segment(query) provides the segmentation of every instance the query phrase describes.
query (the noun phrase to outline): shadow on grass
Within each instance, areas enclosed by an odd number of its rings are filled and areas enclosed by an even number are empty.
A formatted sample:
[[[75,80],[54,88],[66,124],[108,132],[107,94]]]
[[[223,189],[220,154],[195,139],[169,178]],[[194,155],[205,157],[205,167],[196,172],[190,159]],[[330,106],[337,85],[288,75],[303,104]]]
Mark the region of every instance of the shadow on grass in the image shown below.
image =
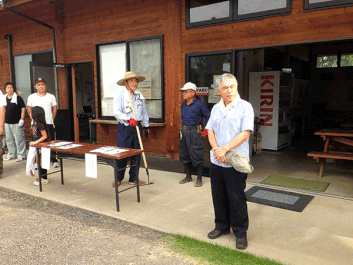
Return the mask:
[[[224,265],[228,264],[251,265],[281,265],[281,263],[265,258],[258,257],[252,254],[209,243],[183,236],[179,235],[175,235],[169,234],[167,238],[170,242],[171,246],[175,252],[183,254],[192,257],[196,260],[202,263],[215,264],[220,264]]]

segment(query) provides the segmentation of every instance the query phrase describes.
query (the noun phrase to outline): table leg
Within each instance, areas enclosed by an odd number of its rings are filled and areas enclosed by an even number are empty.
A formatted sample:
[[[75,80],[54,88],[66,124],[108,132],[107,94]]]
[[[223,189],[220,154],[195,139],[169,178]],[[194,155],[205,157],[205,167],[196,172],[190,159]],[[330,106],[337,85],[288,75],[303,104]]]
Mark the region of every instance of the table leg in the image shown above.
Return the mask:
[[[118,182],[118,170],[117,161],[115,158],[113,161],[114,174],[114,178],[116,197],[116,205],[118,213],[120,211],[119,206],[119,199]]]
[[[138,165],[139,167],[137,160],[138,159],[136,154],[135,163],[136,161],[135,168],[136,166],[136,171],[137,175],[136,173],[137,183],[136,181],[137,187],[137,201],[140,202],[140,189],[139,185],[140,187],[139,180],[139,169]]]
[[[63,169],[63,159],[62,158],[58,159],[60,160],[60,164],[61,178],[61,184],[64,185]]]
[[[41,162],[41,157],[40,148],[37,148],[37,160],[38,158],[37,164],[38,168],[38,172],[39,178],[38,176],[39,186],[40,192],[42,192],[42,184],[41,179],[42,181],[42,175],[41,177],[42,173]]]
[[[323,158],[323,160],[320,167],[319,177],[321,178],[323,174],[324,167],[326,162],[326,158]],[[326,139],[324,147],[324,152],[327,153],[328,149],[329,141],[330,137],[327,136]]]

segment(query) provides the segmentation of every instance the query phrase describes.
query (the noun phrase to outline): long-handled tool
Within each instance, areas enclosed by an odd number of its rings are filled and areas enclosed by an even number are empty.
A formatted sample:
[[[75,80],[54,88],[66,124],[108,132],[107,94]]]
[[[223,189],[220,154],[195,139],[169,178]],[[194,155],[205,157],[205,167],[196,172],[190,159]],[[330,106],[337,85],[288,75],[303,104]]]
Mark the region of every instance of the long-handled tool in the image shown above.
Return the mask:
[[[139,127],[137,124],[136,128],[139,141],[141,149],[143,150],[142,156],[143,158],[144,164],[148,178],[148,184],[153,184],[153,181],[150,182],[149,173],[146,159],[143,145],[140,133]],[[137,119],[133,103],[130,90],[128,91],[130,102],[132,109],[134,117],[134,118],[137,122]]]

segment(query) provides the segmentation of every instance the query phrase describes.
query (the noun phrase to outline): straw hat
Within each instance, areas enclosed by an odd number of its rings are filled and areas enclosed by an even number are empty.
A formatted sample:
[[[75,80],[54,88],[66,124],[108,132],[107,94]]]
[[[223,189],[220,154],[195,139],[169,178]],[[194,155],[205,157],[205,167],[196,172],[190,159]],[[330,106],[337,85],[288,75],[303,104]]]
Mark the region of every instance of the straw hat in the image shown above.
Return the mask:
[[[129,71],[124,74],[124,78],[119,80],[117,83],[118,85],[122,86],[126,85],[124,83],[124,81],[131,79],[137,79],[137,81],[138,83],[145,80],[146,78],[142,76],[137,76],[134,72],[130,71]]]

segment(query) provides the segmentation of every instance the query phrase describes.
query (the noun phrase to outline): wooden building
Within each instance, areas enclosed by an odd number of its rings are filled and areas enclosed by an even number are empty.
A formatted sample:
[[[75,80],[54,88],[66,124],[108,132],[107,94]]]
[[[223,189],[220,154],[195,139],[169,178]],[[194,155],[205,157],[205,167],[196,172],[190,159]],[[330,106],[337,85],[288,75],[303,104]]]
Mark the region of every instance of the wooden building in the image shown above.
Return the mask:
[[[57,129],[65,134],[71,130],[76,140],[88,135],[87,117],[93,118],[95,127],[90,133],[97,143],[116,145],[117,127],[111,113],[112,96],[118,87],[113,86],[125,70],[131,70],[149,77],[143,88],[148,96],[148,108],[152,117],[150,135],[143,143],[148,154],[178,159],[178,135],[181,125],[180,105],[183,100],[178,90],[187,81],[195,82],[199,87],[208,87],[209,91],[213,90],[213,76],[226,72],[235,73],[239,82],[239,92],[243,98],[248,99],[249,72],[281,69],[286,67],[295,68],[296,74],[300,80],[312,80],[309,93],[317,104],[325,101],[327,109],[344,113],[353,108],[353,83],[344,81],[335,82],[337,86],[344,86],[339,93],[333,93],[334,83],[325,86],[326,96],[322,99],[322,82],[335,76],[347,80],[353,79],[350,63],[343,70],[339,59],[353,57],[353,1],[347,0],[322,1],[318,0],[266,0],[260,7],[256,1],[242,0],[221,1],[199,0],[37,0],[4,0],[5,5],[0,11],[0,35],[5,37],[0,39],[0,84],[13,80],[26,100],[29,93],[34,92],[32,79],[39,74],[54,80],[48,92],[56,94],[60,109]],[[339,67],[316,67],[318,60],[337,55]],[[51,29],[28,18],[32,18],[52,27],[55,33],[55,53],[53,56],[53,35]],[[317,75],[319,85],[312,85]],[[301,105],[298,110],[305,112],[305,106]],[[310,112],[315,113],[314,106],[310,105]],[[305,120],[308,116],[297,114]],[[302,125],[301,130],[311,130]],[[25,14],[27,18],[13,12]],[[328,97],[334,101],[326,102]],[[48,68],[55,74],[50,74]],[[49,67],[54,63],[56,67]]]

